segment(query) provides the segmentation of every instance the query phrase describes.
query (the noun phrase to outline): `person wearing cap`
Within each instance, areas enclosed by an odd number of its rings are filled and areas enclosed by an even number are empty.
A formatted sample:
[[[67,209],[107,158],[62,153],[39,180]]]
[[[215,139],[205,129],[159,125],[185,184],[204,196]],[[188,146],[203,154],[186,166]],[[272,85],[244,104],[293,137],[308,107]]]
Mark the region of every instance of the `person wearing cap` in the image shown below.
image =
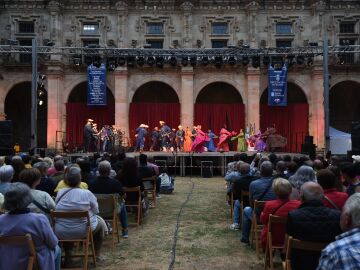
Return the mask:
[[[92,127],[93,120],[92,119],[88,119],[86,125],[84,127],[83,141],[84,145],[84,150],[85,152],[89,152],[90,148],[90,144],[91,146],[93,144],[92,139],[93,139],[93,135],[94,131]]]
[[[179,124],[178,129],[176,132],[177,143],[177,147],[178,151],[183,151],[184,149],[184,143],[185,131],[184,131],[182,126],[180,125]]]
[[[160,126],[161,126],[160,130],[161,140],[161,147],[163,151],[167,151],[167,150],[169,147],[169,136],[171,132],[171,128],[163,121],[159,121]]]
[[[145,129],[149,127],[148,126],[144,124],[141,124],[136,130],[136,149],[134,150],[138,151],[138,148],[140,152],[142,152],[144,147],[145,137],[147,134],[147,130]]]

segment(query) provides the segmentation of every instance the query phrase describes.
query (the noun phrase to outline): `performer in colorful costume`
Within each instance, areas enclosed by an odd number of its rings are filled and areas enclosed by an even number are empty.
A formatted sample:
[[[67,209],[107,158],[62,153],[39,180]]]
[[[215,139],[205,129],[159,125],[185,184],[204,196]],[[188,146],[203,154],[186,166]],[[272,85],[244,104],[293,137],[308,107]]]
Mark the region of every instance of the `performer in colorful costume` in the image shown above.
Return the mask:
[[[245,138],[245,134],[243,130],[244,129],[240,129],[240,133],[235,136],[231,138],[232,141],[237,139],[238,140],[237,149],[238,152],[242,152],[247,151],[247,143]]]

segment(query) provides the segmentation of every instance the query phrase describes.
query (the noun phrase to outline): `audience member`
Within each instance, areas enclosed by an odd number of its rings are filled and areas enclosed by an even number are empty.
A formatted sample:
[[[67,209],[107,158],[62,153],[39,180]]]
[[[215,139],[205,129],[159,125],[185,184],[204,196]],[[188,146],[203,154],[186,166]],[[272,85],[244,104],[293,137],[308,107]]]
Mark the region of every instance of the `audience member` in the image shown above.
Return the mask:
[[[31,161],[31,157],[28,155],[23,155],[22,158],[23,163],[24,161],[25,168],[32,168]]]
[[[344,205],[340,220],[340,225],[343,232],[342,234],[337,236],[335,241],[328,245],[322,252],[319,264],[317,270],[327,270],[331,269],[335,270],[351,270],[360,268],[360,258],[359,254],[360,246],[360,193],[356,193],[350,197]]]
[[[346,192],[346,189],[342,182],[341,177],[341,172],[339,167],[331,165],[326,168],[333,172],[336,178],[335,184],[335,188],[340,192]]]
[[[7,191],[8,188],[10,187],[12,179],[13,179],[14,171],[13,167],[10,165],[4,165],[0,167],[0,194],[1,192],[4,196]]]
[[[234,171],[236,171],[237,168],[236,167],[238,161],[240,161],[240,153],[235,153],[233,159],[233,161],[227,164],[227,171],[225,175],[225,176]]]
[[[100,162],[98,166],[99,175],[96,180],[89,185],[89,189],[92,193],[97,194],[116,194],[123,195],[123,191],[121,183],[117,180],[109,177],[111,169],[111,163],[105,160]],[[120,220],[122,227],[122,236],[127,239],[128,236],[128,223],[126,207],[123,201],[119,201],[119,214]]]
[[[294,175],[289,178],[289,182],[291,183],[293,187],[293,191],[290,197],[292,199],[299,199],[300,197],[300,189],[303,184],[307,182],[316,182],[316,176],[314,171],[313,168],[306,165],[303,165],[298,169]]]
[[[291,161],[287,163],[287,170],[285,176],[286,179],[288,179],[295,174],[298,168],[297,164],[295,163],[297,162]]]
[[[19,180],[19,175],[21,171],[25,169],[25,165],[20,156],[14,156],[12,159],[11,166],[12,166],[14,170],[14,174],[13,177],[12,182],[18,182]]]
[[[56,171],[51,175],[51,177],[54,181],[56,185],[62,180],[64,179],[65,169],[65,164],[63,160],[56,160],[58,161],[54,162],[54,167]]]
[[[275,168],[275,172],[274,179],[277,178],[283,178],[287,179],[287,177],[285,173],[286,173],[287,165],[286,167],[286,162],[285,162],[281,160],[277,162]]]
[[[356,172],[355,167],[353,163],[345,163],[340,167],[342,176],[347,183],[348,184],[347,191],[348,195],[350,196],[356,192],[360,192],[360,181],[356,176]]]
[[[267,237],[268,223],[270,214],[283,217],[287,217],[288,213],[293,210],[298,208],[301,202],[297,200],[290,200],[289,197],[292,191],[292,187],[288,180],[281,178],[277,178],[273,181],[272,188],[277,198],[276,200],[271,200],[266,202],[263,210],[260,216],[260,220],[263,225],[262,234],[262,246],[265,251],[267,241]],[[273,238],[272,244],[280,246],[283,245],[285,236],[285,227],[281,225],[275,225],[273,229]]]
[[[340,235],[341,231],[339,224],[340,216],[340,211],[328,208],[323,205],[322,201],[324,193],[323,190],[319,184],[312,182],[306,182],[301,187],[300,196],[301,194],[301,204],[298,209],[289,212],[287,223],[287,234],[293,238],[305,241],[318,242],[330,242],[334,240],[336,235]],[[293,250],[291,257],[291,266],[292,270],[309,270],[316,269],[319,260],[320,254],[319,252]]]
[[[124,151],[120,151],[117,155],[117,160],[112,165],[113,170],[118,173],[123,167],[124,160],[126,157],[126,155]]]
[[[58,240],[53,232],[48,220],[44,215],[33,213],[26,207],[32,202],[32,198],[29,187],[22,183],[13,183],[5,195],[4,208],[9,212],[6,214],[0,215],[0,235],[5,236],[16,236],[20,235],[31,234],[36,249],[38,265],[43,269],[51,270],[60,269],[61,251],[58,245]],[[1,245],[0,248],[0,269],[27,269],[28,257],[29,254],[27,246],[11,248]]]
[[[38,162],[34,164],[33,167],[39,170],[41,175],[41,179],[40,183],[36,186],[36,189],[41,190],[47,192],[50,196],[54,196],[55,194],[54,190],[55,190],[56,185],[53,179],[47,176],[48,164],[45,162]]]
[[[147,160],[147,155],[143,154],[140,154],[139,159],[139,163],[138,172],[139,178],[143,179],[144,178],[156,176],[156,174],[155,170],[153,166],[149,166]],[[161,179],[158,177],[156,177],[156,197],[159,198],[160,198],[160,193]],[[147,182],[143,183],[146,184],[146,183]]]
[[[322,169],[317,172],[317,180],[321,187],[323,188],[324,192],[324,197],[322,201],[325,206],[331,208],[335,209],[340,210],[344,207],[343,206],[348,198],[348,194],[344,192],[338,192],[335,187],[336,180],[336,176],[328,169]]]
[[[324,165],[322,161],[318,159],[315,159],[313,163],[313,167],[315,172],[317,172],[322,169],[324,169]]]
[[[261,174],[261,178],[252,182],[249,187],[249,193],[250,205],[252,206],[255,200],[262,201],[267,201],[275,199],[276,197],[271,187],[273,180],[272,176],[273,172],[273,168],[272,163],[268,161],[264,161],[261,165],[260,170]],[[249,237],[253,215],[253,208],[251,207],[245,207],[243,212],[242,221],[242,235],[241,242],[245,243],[249,243]],[[256,214],[260,214],[260,212]]]
[[[77,164],[78,164],[81,170],[82,176],[82,182],[84,182],[88,185],[92,184],[96,179],[97,178],[95,174],[92,173],[91,164],[91,162],[87,159],[82,158],[77,160]]]
[[[69,188],[70,187],[70,183],[67,181],[65,176],[69,169],[76,167],[76,168],[80,168],[78,164],[71,164],[73,165],[69,165],[65,170],[64,180],[61,180],[56,187],[54,191],[56,193],[58,193],[61,189],[65,188]],[[79,188],[84,189],[88,189],[88,184],[82,181],[81,181],[79,185]]]

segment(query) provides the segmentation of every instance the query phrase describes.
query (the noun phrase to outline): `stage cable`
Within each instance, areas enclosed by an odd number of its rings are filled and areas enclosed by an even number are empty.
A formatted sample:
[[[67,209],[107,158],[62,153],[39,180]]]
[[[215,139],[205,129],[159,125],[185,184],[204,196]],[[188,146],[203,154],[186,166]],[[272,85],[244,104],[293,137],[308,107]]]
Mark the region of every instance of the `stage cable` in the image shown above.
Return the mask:
[[[189,181],[190,181],[192,185],[190,190],[187,195],[187,197],[183,204],[181,206],[176,219],[176,224],[173,238],[173,242],[171,250],[171,260],[169,265],[168,270],[173,270],[174,268],[176,257],[176,249],[178,237],[178,233],[180,226],[180,221],[183,210],[186,205],[189,201],[192,195],[195,185],[195,184],[192,179],[192,177],[190,177]]]

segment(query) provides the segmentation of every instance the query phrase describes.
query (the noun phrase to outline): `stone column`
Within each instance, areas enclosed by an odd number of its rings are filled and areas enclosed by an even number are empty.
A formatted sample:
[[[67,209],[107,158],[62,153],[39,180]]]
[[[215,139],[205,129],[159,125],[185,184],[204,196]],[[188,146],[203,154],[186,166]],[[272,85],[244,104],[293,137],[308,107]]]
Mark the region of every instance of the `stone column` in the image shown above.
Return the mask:
[[[250,125],[254,125],[257,131],[260,127],[260,92],[261,94],[260,87],[260,71],[259,69],[255,69],[251,67],[248,67],[247,74],[247,98],[245,106],[245,119],[246,125],[252,124]]]
[[[47,95],[48,101],[47,124],[47,147],[55,149],[56,147],[56,131],[66,131],[61,129],[62,115],[63,115],[62,110],[63,107],[62,102],[62,93],[64,88],[63,73],[62,67],[58,65],[59,66],[49,66],[47,70]],[[61,145],[57,145],[58,149],[62,147]],[[58,140],[62,140],[62,137],[59,137]]]
[[[313,69],[311,73],[311,87],[309,105],[309,132],[311,136],[314,136],[314,144],[316,144],[318,149],[325,148],[325,122],[324,101],[324,97],[323,92],[324,94],[323,79],[323,70],[321,65],[314,65]]]
[[[182,67],[181,74],[181,96],[180,100],[181,104],[181,125],[185,127],[191,127],[193,126],[194,116],[194,77],[193,68],[191,67]]]
[[[114,72],[114,77],[115,83],[114,81],[115,103],[115,125],[123,131],[125,132],[125,137],[129,137],[129,114],[128,91],[128,71],[126,67],[118,67]]]

